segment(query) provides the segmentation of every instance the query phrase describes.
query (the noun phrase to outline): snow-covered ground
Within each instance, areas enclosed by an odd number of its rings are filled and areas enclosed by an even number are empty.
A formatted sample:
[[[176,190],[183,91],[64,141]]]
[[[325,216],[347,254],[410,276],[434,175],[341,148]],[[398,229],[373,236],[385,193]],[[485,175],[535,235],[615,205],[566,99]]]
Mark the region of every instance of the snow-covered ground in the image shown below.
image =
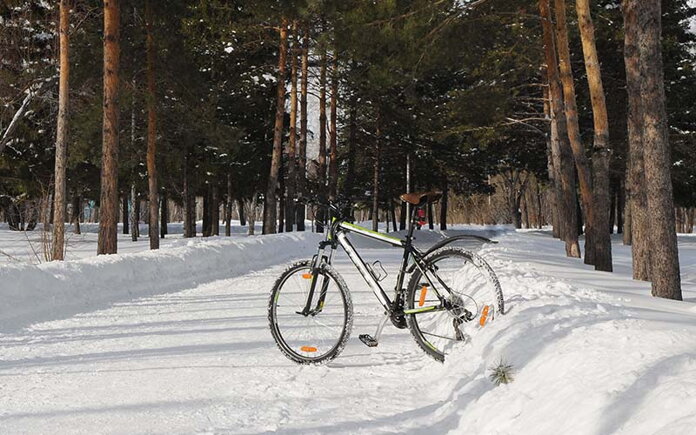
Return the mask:
[[[53,265],[17,265],[0,267],[28,274],[41,270],[79,288],[102,287],[102,301],[73,316],[72,310],[42,313],[44,321],[21,329],[22,322],[9,323],[0,337],[0,433],[292,433],[431,433],[518,434],[693,433],[696,422],[696,236],[679,237],[686,303],[650,298],[649,285],[630,280],[630,250],[614,243],[616,274],[595,272],[580,261],[563,257],[563,246],[544,231],[467,230],[496,237],[498,245],[471,245],[493,264],[500,277],[509,310],[441,365],[425,357],[406,331],[388,327],[378,348],[367,348],[356,338],[359,333],[373,333],[381,313],[375,298],[343,254],[335,262],[352,291],[356,317],[353,334],[343,354],[326,366],[296,366],[279,353],[267,329],[266,308],[268,291],[290,257],[308,257],[317,236],[302,234],[187,242],[160,252],[120,255],[108,260],[88,259]],[[366,259],[380,258],[394,279],[400,252],[361,243]],[[491,368],[501,360],[514,366],[514,382],[496,388],[488,378]],[[132,276],[117,280],[99,268],[132,269]],[[16,275],[0,280],[0,294],[21,284]],[[420,243],[432,243],[440,235],[419,233]],[[253,251],[254,261],[234,261]],[[134,295],[119,290],[131,283]],[[189,260],[198,266],[183,270]]]

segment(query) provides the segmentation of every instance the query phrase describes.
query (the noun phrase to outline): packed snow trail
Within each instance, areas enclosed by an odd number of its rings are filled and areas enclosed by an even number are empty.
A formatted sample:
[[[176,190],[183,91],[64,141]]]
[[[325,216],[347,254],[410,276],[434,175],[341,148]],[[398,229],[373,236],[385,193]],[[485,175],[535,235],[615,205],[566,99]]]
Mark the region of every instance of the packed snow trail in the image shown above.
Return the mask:
[[[593,271],[579,260],[563,258],[563,246],[545,233],[507,233],[499,237],[501,243],[481,250],[499,274],[509,312],[442,364],[430,360],[415,344],[408,331],[387,327],[378,348],[367,348],[356,338],[359,333],[373,333],[381,313],[379,304],[343,254],[336,259],[336,266],[351,290],[355,307],[355,326],[345,351],[327,366],[297,366],[281,355],[271,338],[266,313],[268,291],[285,266],[276,266],[239,277],[207,283],[178,292],[118,303],[109,308],[40,324],[0,337],[0,432],[5,433],[291,433],[434,433],[519,434],[692,433],[696,423],[696,281],[693,270],[696,259],[694,239],[687,239],[680,254],[685,270],[685,303],[649,298],[648,284],[631,281],[626,271],[629,249],[614,244],[618,273],[610,274]],[[488,378],[492,366],[502,359],[514,367],[514,382],[495,388]],[[367,260],[381,258],[393,281],[400,254],[399,250],[362,249]]]
[[[9,433],[113,432],[120,433],[262,432],[293,428],[297,433],[392,428],[415,409],[432,404],[423,398],[424,385],[433,379],[425,374],[440,367],[418,349],[406,330],[386,329],[377,352],[357,341],[357,333],[374,332],[381,306],[341,255],[336,262],[351,289],[355,305],[355,324],[353,338],[340,357],[327,367],[301,367],[290,362],[278,350],[269,333],[266,313],[268,292],[285,266],[279,266],[233,279],[223,280],[175,293],[115,304],[112,308],[33,326],[25,332],[2,337],[2,360],[0,364],[0,427]],[[398,250],[376,253],[390,270],[398,266]]]

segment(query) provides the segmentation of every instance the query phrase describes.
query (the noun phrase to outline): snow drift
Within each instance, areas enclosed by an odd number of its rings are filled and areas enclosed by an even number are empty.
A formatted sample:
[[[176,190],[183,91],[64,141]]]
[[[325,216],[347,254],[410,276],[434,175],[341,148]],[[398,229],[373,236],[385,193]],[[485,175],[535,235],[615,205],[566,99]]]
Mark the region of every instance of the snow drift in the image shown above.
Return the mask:
[[[57,262],[38,265],[16,264],[5,265],[0,270],[0,332],[5,332],[41,321],[66,317],[77,313],[105,307],[111,303],[138,297],[177,291],[192,287],[197,284],[240,275],[252,270],[259,269],[295,258],[308,255],[315,249],[319,236],[309,233],[296,233],[229,239],[191,240],[182,246],[133,254],[101,256],[69,262]]]

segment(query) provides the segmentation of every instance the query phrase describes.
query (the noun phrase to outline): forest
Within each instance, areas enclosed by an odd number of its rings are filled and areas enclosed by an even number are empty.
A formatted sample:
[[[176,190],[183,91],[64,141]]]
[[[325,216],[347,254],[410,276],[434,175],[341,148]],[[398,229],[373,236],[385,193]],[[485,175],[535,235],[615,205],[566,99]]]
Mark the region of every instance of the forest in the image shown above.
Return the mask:
[[[184,237],[230,235],[233,221],[254,232],[254,221],[261,221],[263,233],[323,230],[327,216],[302,204],[302,198],[356,198],[355,218],[396,231],[406,227],[406,206],[398,198],[404,191],[443,191],[442,202],[428,209],[429,228],[465,223],[514,225],[517,229],[550,226],[569,257],[577,257],[601,271],[612,272],[612,233],[622,233],[623,243],[632,247],[633,279],[651,281],[653,296],[682,299],[676,233],[692,233],[696,216],[696,35],[691,27],[696,11],[687,0],[379,0],[256,0],[4,0],[0,6],[0,218],[12,231],[45,231],[47,260],[63,260],[67,231],[80,232],[81,222],[99,223],[98,254],[117,254],[117,232],[149,238],[150,249],[157,249],[171,222],[183,222]],[[148,223],[148,234],[139,234],[138,221]],[[202,219],[202,232],[197,232],[196,221]]]

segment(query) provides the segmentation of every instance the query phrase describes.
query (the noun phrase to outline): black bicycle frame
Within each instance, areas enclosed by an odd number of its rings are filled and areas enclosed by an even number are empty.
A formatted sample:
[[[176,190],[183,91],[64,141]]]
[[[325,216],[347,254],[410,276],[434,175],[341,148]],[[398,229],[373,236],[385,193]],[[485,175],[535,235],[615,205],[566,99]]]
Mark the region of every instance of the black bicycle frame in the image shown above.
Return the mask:
[[[444,300],[427,274],[424,259],[425,254],[413,246],[413,234],[416,223],[416,211],[421,206],[415,206],[410,221],[409,229],[405,239],[401,239],[366,229],[342,219],[333,219],[324,241],[320,242],[318,251],[312,262],[312,280],[306,304],[303,310],[297,314],[310,315],[315,315],[321,311],[328,287],[329,279],[325,277],[321,285],[321,292],[315,308],[311,308],[313,297],[316,290],[318,273],[316,273],[324,263],[331,264],[333,253],[339,244],[342,247],[385,309],[388,313],[393,314],[401,308],[395,305],[403,289],[405,276],[416,267],[420,270],[443,304]],[[395,299],[391,300],[380,284],[371,267],[363,260],[347,237],[350,232],[397,247],[404,248],[402,261],[395,287]],[[415,263],[409,269],[409,262],[412,257]],[[448,287],[436,276],[439,282],[449,291]],[[332,248],[328,256],[325,251],[327,247]],[[428,307],[429,311],[435,307]]]

